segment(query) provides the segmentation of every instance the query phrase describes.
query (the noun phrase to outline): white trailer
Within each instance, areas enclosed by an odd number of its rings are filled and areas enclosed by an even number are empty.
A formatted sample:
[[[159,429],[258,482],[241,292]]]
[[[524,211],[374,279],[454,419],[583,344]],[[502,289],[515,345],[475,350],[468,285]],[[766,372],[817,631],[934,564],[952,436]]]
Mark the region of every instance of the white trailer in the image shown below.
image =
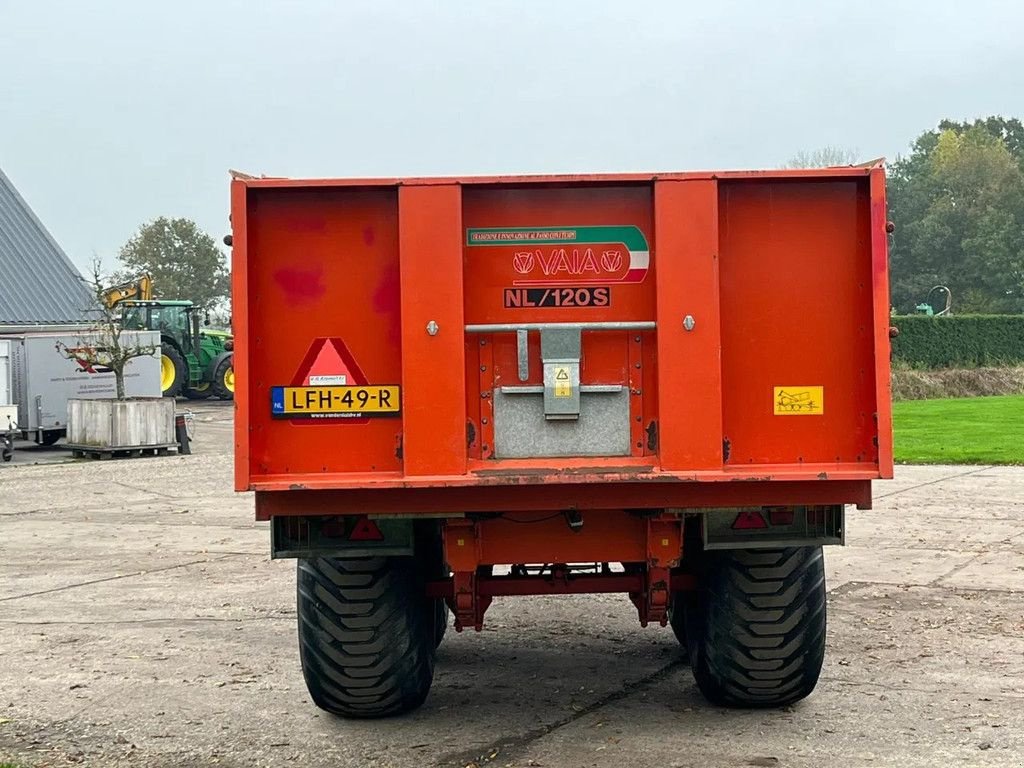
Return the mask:
[[[13,440],[16,432],[17,414],[17,407],[13,402],[12,369],[10,347],[10,341],[0,338],[0,457],[4,461],[10,461],[13,455]]]
[[[71,398],[97,399],[116,397],[114,373],[108,369],[65,357],[58,349],[58,342],[69,348],[101,344],[101,334],[89,331],[35,331],[0,336],[0,344],[8,343],[9,348],[10,388],[13,402],[17,408],[17,428],[23,437],[41,444],[53,444],[66,433],[68,412],[67,401]],[[160,397],[160,334],[155,331],[125,331],[121,338],[124,345],[154,346],[154,355],[132,359],[125,368],[125,388],[127,397]]]

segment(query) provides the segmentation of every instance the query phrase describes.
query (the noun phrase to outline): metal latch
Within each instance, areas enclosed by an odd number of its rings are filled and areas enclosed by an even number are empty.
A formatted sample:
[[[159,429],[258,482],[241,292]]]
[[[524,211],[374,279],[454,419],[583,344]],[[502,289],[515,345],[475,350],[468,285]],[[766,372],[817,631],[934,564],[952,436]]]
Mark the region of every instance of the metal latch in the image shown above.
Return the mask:
[[[541,355],[543,368],[544,408],[545,420],[574,420],[579,418],[580,410],[580,377],[581,333],[579,329],[549,328],[541,330]]]
[[[464,327],[467,333],[491,333],[516,332],[518,372],[519,381],[529,381],[528,331],[539,331],[541,335],[541,353],[543,368],[544,415],[546,420],[578,420],[580,413],[580,385],[581,331],[616,331],[655,330],[655,321],[596,321],[598,322],[556,323],[469,324]],[[502,391],[510,394],[531,392],[533,387],[501,387]],[[622,391],[620,385],[613,388],[596,385],[586,388],[586,391]]]

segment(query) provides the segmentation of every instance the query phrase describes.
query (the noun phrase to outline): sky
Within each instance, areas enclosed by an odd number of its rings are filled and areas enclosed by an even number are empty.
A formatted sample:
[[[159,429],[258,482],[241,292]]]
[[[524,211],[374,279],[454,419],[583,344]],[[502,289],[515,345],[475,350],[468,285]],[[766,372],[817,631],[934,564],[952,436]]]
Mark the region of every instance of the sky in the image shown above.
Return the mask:
[[[876,1],[662,2],[582,0],[448,1],[244,0],[0,0],[0,165],[80,269],[98,255],[112,269],[120,246],[145,222],[159,216],[191,218],[219,241],[228,230],[228,168],[275,176],[316,177],[685,170],[778,167],[801,151],[827,146],[849,148],[863,160],[906,153],[912,140],[944,118],[964,119],[995,114],[1024,117],[1024,3],[983,0]]]

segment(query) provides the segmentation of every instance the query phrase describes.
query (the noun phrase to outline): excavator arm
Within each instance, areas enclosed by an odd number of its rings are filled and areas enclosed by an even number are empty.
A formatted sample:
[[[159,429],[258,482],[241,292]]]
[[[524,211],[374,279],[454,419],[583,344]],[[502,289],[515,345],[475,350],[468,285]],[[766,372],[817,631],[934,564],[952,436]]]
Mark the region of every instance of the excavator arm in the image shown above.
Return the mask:
[[[143,274],[119,285],[111,287],[104,292],[103,297],[104,302],[110,309],[124,301],[131,299],[145,301],[153,299],[153,278],[148,274]]]

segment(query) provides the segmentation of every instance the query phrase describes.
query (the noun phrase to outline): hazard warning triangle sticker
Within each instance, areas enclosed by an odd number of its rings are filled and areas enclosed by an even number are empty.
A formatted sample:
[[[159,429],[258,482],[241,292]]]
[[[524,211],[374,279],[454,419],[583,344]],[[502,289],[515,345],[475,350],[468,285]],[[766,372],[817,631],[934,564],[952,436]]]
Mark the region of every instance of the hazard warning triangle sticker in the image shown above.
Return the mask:
[[[344,343],[340,338],[323,338],[314,341],[298,369],[295,377],[292,382],[292,386],[334,386],[361,385],[369,383]]]
[[[296,424],[337,423],[366,424],[371,416],[398,415],[400,407],[400,387],[396,385],[383,385],[371,384],[342,339],[334,337],[314,340],[288,386],[271,386],[271,414],[276,419],[287,419]]]

